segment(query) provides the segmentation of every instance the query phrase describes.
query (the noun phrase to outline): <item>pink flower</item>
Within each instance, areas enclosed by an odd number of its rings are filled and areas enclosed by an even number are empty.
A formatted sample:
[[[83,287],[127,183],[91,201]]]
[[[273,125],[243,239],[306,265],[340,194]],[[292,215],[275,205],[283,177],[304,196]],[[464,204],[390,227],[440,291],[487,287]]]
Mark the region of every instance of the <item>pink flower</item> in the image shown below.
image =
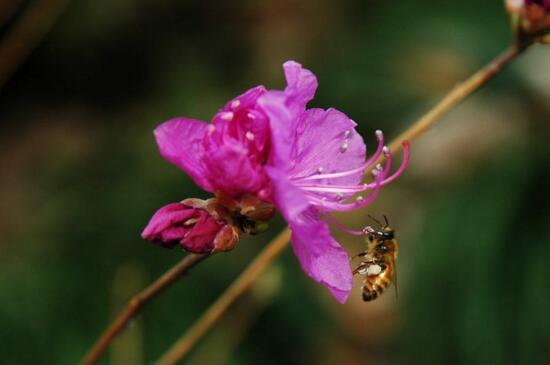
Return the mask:
[[[364,207],[374,200],[381,186],[391,182],[402,173],[408,162],[408,145],[405,146],[405,158],[400,168],[390,177],[391,157],[388,149],[383,147],[383,132],[377,131],[378,146],[375,153],[366,162],[366,147],[361,136],[355,130],[356,124],[343,113],[335,109],[306,109],[306,105],[313,97],[317,87],[317,80],[313,73],[291,60],[283,65],[288,86],[283,90],[266,90],[262,85],[252,89],[228,102],[214,117],[211,124],[189,118],[177,118],[164,123],[154,131],[162,156],[189,174],[200,187],[210,192],[221,192],[235,199],[251,195],[276,206],[288,223],[292,233],[292,245],[304,271],[316,281],[326,286],[339,302],[345,302],[352,288],[352,274],[348,255],[332,236],[325,220],[331,211],[348,211]],[[365,171],[373,168],[374,183],[361,184]],[[353,194],[370,190],[370,195],[346,203]],[[384,152],[387,162],[384,168],[373,165]],[[342,227],[346,232],[362,235],[363,231],[355,232]]]
[[[204,209],[198,208],[183,203],[172,203],[164,206],[155,213],[142,233],[143,238],[159,244],[164,247],[172,248],[179,244],[188,251],[196,253],[209,253],[215,251],[223,251],[235,244],[237,237],[233,233],[233,229],[225,222],[216,219],[208,212]]]
[[[550,0],[525,0],[525,4],[528,5],[532,4],[536,4],[542,7],[546,10],[550,10]]]
[[[522,41],[527,40],[536,40],[540,37],[550,32],[550,0],[506,0],[506,6],[508,11],[512,17],[514,27],[516,32]]]

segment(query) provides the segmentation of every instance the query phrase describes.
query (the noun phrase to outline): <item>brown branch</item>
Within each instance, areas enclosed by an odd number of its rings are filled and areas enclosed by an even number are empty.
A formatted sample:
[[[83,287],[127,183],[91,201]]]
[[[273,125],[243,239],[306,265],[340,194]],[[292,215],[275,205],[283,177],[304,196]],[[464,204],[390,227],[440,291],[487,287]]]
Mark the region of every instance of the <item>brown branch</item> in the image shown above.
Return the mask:
[[[273,260],[279,256],[288,245],[291,235],[290,231],[287,227],[265,247],[260,253],[231,285],[202,315],[195,323],[168,351],[156,364],[163,365],[174,364],[185,356],[189,351],[208,331],[227,310],[254,282]]]
[[[193,267],[204,259],[209,256],[205,254],[188,254],[186,257],[164,274],[148,287],[133,297],[129,302],[127,306],[116,318],[103,333],[86,355],[80,364],[87,365],[95,364],[100,358],[116,335],[123,330],[131,318],[133,318],[141,307],[154,298],[165,289],[189,271]]]
[[[37,0],[30,4],[10,31],[5,35],[0,44],[0,90],[18,67],[27,57],[51,28],[59,15],[65,7],[69,0]]]
[[[172,365],[183,359],[193,347],[208,331],[225,312],[251,285],[265,269],[288,245],[290,238],[290,231],[287,227],[272,241],[262,251],[257,257],[225,292],[209,308],[184,335],[180,337],[168,351],[158,360],[157,365]],[[526,49],[528,45],[515,44],[509,48],[485,67],[455,87],[436,105],[410,127],[390,143],[390,147],[393,153],[398,152],[402,147],[403,141],[411,141],[424,133],[453,108],[495,76],[508,64]]]
[[[525,50],[530,44],[515,43],[494,59],[491,62],[464,81],[455,86],[443,99],[425,114],[397,137],[388,145],[393,153],[400,152],[403,141],[410,141],[422,135],[427,131],[456,106],[498,74],[513,60]]]

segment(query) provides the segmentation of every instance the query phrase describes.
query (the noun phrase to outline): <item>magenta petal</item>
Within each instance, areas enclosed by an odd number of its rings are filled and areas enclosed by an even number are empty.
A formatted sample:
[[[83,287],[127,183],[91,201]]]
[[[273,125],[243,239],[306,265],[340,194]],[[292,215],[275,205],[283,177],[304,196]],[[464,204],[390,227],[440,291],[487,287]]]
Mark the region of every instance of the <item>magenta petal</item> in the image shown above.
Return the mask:
[[[332,236],[326,223],[319,219],[316,212],[307,212],[300,222],[290,222],[290,227],[292,231],[292,236],[291,240],[294,251],[303,269],[310,277],[328,288],[331,293],[340,303],[344,303],[347,299],[352,289],[352,273],[348,256],[345,251]]]
[[[253,108],[255,105],[259,97],[265,93],[266,91],[265,87],[260,85],[250,89],[228,102],[226,104],[223,109],[224,110],[229,111],[242,108]]]
[[[270,121],[271,137],[271,154],[269,164],[284,170],[290,168],[290,155],[293,147],[295,131],[294,130],[299,114],[293,113],[290,109],[286,107],[287,96],[283,92],[277,91],[269,91],[259,99],[259,105]]]
[[[170,203],[157,210],[145,228],[142,233],[142,238],[148,240],[152,240],[160,236],[168,228],[178,223],[183,222],[190,218],[195,214],[193,209],[190,209],[180,203]]]
[[[161,155],[167,160],[180,168],[193,178],[196,184],[205,190],[212,192],[213,188],[209,181],[204,167],[201,162],[204,151],[202,143],[203,138],[206,132],[207,124],[201,121],[187,118],[175,118],[164,123],[157,127],[154,132]]]
[[[265,187],[266,179],[263,173],[260,165],[254,165],[250,159],[245,148],[236,144],[224,144],[210,150],[204,157],[203,161],[205,166],[208,170],[209,181],[218,189],[229,195],[234,196],[241,194],[254,193]]]
[[[297,103],[300,108],[305,108],[305,105],[313,98],[318,85],[317,79],[313,73],[310,70],[302,68],[301,64],[294,61],[288,61],[283,64],[285,75],[287,82],[287,86],[285,89],[285,93],[291,98],[293,102]]]
[[[308,209],[309,205],[308,199],[304,194],[302,190],[296,187],[290,182],[285,174],[279,170],[266,166],[265,169],[266,173],[270,179],[274,202],[281,213],[288,222],[298,220],[301,215]]]
[[[340,111],[331,108],[327,110],[315,108],[306,111],[295,126],[296,132],[293,151],[289,158],[295,162],[288,174],[292,177],[303,177],[317,174],[320,169],[325,173],[341,172],[357,168],[364,164],[366,157],[366,147],[362,138],[355,130],[356,125],[350,118]],[[356,174],[331,180],[327,183],[336,185],[359,184],[363,177],[363,171]]]

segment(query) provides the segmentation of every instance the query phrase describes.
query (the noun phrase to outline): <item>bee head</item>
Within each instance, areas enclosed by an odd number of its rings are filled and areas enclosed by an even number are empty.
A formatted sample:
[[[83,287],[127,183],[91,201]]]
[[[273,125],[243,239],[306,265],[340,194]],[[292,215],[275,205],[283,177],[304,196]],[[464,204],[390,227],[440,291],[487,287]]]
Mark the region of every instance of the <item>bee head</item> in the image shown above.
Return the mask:
[[[382,241],[394,239],[394,229],[390,227],[386,216],[384,215],[385,225],[371,216],[368,216],[372,219],[377,223],[378,227],[379,228],[375,229],[369,226],[365,230],[372,235],[372,237]]]
[[[383,240],[390,240],[394,238],[394,231],[391,227],[387,226],[385,226],[380,229],[380,230],[375,231],[374,233],[378,239]]]

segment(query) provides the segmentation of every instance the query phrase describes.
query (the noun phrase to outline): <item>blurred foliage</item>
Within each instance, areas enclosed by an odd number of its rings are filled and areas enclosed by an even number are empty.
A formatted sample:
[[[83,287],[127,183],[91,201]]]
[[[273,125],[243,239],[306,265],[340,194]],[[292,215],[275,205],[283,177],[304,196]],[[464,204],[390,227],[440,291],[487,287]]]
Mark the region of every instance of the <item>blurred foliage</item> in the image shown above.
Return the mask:
[[[3,364],[72,364],[78,361],[127,298],[182,258],[184,252],[164,250],[139,239],[141,230],[158,206],[190,196],[206,197],[186,176],[159,157],[151,132],[159,122],[178,115],[207,119],[227,100],[255,84],[282,87],[281,62],[295,58],[319,75],[320,87],[313,106],[340,108],[356,121],[369,143],[374,129],[383,129],[388,137],[395,136],[455,84],[501,51],[512,38],[501,1],[491,0],[480,6],[479,1],[441,2],[422,0],[398,3],[375,1],[275,0],[261,1],[71,1],[53,29],[0,92],[0,186],[2,193],[0,231],[0,339]],[[550,85],[540,80],[550,80],[550,49],[534,49],[448,117],[440,126],[413,144],[413,161],[406,176],[385,190],[368,212],[377,215],[388,214],[399,235],[399,299],[390,292],[371,304],[361,302],[357,286],[348,304],[341,306],[302,273],[290,249],[278,262],[281,279],[260,281],[255,291],[265,287],[268,294],[245,296],[190,358],[191,363],[259,364],[543,364],[550,356],[550,279],[549,190]],[[236,276],[283,224],[279,218],[265,235],[244,239],[233,253],[212,257],[144,309],[103,362],[114,364],[150,362],[159,357]],[[6,33],[30,1],[12,1],[14,7],[0,7],[1,32]],[[361,249],[362,242],[338,236],[352,253]],[[365,214],[343,217],[350,225],[361,226],[367,219]]]

